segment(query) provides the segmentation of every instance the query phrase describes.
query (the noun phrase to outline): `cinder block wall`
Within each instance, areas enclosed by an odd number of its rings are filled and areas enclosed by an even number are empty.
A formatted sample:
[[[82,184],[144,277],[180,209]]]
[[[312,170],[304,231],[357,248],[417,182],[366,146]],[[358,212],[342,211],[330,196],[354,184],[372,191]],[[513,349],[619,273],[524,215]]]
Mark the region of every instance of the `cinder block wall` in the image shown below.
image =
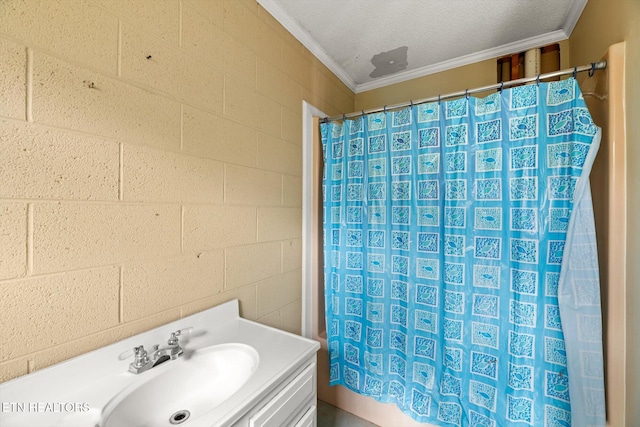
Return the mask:
[[[0,293],[0,381],[8,380],[237,297],[244,317],[293,332],[299,332],[301,311],[301,143],[303,98],[330,115],[353,111],[355,95],[253,0],[2,0],[0,9]]]

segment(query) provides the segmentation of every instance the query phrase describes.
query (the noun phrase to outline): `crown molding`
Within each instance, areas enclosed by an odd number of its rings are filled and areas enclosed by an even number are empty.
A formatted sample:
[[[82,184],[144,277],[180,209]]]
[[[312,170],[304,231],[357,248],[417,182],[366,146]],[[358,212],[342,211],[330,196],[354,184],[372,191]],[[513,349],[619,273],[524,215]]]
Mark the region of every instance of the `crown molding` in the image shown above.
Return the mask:
[[[574,0],[568,14],[563,26],[563,30],[567,36],[567,38],[570,36],[576,25],[583,11],[586,6],[588,0]]]
[[[351,91],[356,92],[357,86],[355,82],[340,65],[336,63],[308,32],[303,29],[294,19],[273,0],[257,0],[258,3],[266,10],[286,29],[299,41],[317,58],[339,78]]]

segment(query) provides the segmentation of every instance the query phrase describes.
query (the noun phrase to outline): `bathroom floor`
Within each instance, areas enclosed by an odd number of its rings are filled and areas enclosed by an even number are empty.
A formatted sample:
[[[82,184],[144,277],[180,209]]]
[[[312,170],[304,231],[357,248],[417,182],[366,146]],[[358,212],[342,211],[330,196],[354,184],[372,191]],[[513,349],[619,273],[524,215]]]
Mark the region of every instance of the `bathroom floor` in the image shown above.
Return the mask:
[[[378,427],[377,425],[369,422],[318,399],[317,427]]]

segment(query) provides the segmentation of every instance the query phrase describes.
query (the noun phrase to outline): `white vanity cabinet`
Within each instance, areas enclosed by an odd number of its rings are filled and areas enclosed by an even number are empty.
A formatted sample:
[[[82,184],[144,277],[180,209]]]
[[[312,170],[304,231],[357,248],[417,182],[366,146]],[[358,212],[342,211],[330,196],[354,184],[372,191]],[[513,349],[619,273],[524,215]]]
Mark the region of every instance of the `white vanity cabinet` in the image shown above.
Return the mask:
[[[316,354],[297,365],[292,373],[276,380],[272,391],[239,420],[232,427],[316,427],[317,386],[316,370]]]

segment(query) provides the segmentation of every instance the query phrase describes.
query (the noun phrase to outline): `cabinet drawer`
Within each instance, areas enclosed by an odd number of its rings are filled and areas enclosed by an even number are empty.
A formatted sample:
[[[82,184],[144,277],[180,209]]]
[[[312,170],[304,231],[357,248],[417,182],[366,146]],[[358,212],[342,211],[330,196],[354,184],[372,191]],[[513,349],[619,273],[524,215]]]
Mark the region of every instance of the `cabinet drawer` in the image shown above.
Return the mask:
[[[289,417],[298,412],[300,408],[309,397],[313,396],[315,392],[314,388],[315,384],[314,378],[316,366],[313,362],[278,394],[269,402],[255,415],[250,420],[249,427],[279,427],[283,426]]]
[[[316,407],[315,405],[310,408],[300,420],[296,423],[294,427],[315,427],[315,422]]]

